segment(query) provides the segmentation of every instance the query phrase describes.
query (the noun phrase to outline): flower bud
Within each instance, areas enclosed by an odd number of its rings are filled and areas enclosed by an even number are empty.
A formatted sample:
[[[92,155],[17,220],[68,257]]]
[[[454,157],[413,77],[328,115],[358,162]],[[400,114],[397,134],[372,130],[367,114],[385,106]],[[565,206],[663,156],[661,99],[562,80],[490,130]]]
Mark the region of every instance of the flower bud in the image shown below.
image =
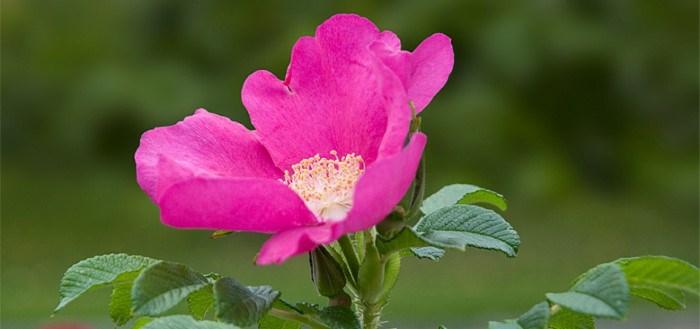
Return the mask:
[[[311,276],[319,294],[325,297],[332,298],[344,293],[343,289],[344,289],[346,283],[346,279],[341,267],[325,248],[321,246],[315,249],[309,254],[310,256]]]

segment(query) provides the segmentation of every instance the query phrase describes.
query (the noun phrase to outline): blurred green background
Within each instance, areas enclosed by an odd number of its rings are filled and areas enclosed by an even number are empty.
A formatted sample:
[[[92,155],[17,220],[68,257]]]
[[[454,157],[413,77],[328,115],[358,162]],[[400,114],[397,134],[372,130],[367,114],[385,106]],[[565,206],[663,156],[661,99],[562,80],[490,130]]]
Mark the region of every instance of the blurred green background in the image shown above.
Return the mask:
[[[386,315],[388,326],[433,327],[441,322],[459,328],[491,318],[515,316],[543,298],[543,292],[563,290],[577,274],[600,262],[637,254],[665,254],[698,262],[698,1],[402,1],[366,2],[292,1],[34,1],[2,0],[2,327],[31,328],[45,323],[80,320],[108,327],[106,291],[96,292],[70,306],[53,320],[48,317],[57,300],[57,285],[63,271],[74,262],[96,254],[126,252],[185,262],[204,272],[215,271],[234,276],[249,284],[270,284],[281,290],[289,301],[318,300],[310,283],[306,257],[299,257],[279,267],[255,267],[251,261],[265,236],[242,234],[211,241],[207,231],[177,231],[160,225],[157,210],[135,183],[133,156],[143,130],[173,123],[201,107],[249,124],[240,100],[240,88],[247,74],[264,67],[283,77],[291,47],[299,36],[312,34],[316,26],[335,12],[355,12],[370,18],[383,29],[395,30],[409,50],[434,31],[451,35],[457,57],[450,81],[424,114],[424,129],[430,137],[427,153],[430,193],[447,183],[468,182],[500,191],[511,200],[507,217],[521,234],[523,243],[519,257],[512,259],[487,251],[450,252],[439,264],[408,259]],[[632,309],[631,319],[663,319],[663,312],[641,306]],[[695,327],[697,313],[688,311],[676,315]]]

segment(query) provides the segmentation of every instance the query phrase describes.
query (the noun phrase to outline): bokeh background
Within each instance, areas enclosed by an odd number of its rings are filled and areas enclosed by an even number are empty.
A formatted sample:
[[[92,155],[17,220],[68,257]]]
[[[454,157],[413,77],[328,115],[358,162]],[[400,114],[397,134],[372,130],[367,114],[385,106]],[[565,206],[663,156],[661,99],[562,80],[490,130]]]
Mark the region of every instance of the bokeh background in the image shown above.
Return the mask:
[[[264,236],[244,233],[213,241],[204,231],[177,231],[159,224],[157,209],[139,189],[134,178],[133,153],[144,130],[176,122],[200,106],[248,124],[248,118],[240,100],[240,88],[247,74],[264,67],[283,77],[291,47],[299,36],[312,34],[316,26],[335,12],[356,12],[397,33],[409,50],[434,31],[451,35],[456,53],[455,68],[447,85],[424,113],[424,129],[430,138],[427,154],[430,193],[450,182],[469,182],[500,191],[511,200],[507,216],[523,239],[520,256],[512,259],[487,251],[451,252],[439,263],[407,259],[387,313],[388,327],[433,328],[442,322],[452,328],[485,327],[485,320],[516,316],[541,299],[546,291],[564,290],[577,274],[600,262],[638,254],[667,254],[698,263],[698,1],[418,1],[352,2],[308,1],[37,1],[2,0],[2,328],[34,328],[48,323],[78,321],[109,329],[106,290],[92,293],[54,318],[48,318],[57,300],[57,285],[63,271],[74,262],[96,254],[126,252],[185,262],[204,272],[215,271],[234,276],[249,284],[270,284],[281,290],[289,301],[318,300],[309,279],[305,256],[278,267],[257,267],[251,262]],[[628,323],[602,323],[602,328],[697,328],[697,304],[693,301],[690,310],[670,315],[641,304],[633,307]]]

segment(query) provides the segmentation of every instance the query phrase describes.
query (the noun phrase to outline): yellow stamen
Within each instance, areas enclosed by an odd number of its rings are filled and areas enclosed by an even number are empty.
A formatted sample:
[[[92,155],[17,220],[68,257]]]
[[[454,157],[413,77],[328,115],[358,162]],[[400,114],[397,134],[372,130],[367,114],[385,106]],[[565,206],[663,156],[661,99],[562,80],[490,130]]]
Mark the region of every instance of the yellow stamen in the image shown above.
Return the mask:
[[[292,165],[292,174],[285,170],[284,182],[301,197],[312,212],[322,221],[337,221],[343,219],[352,206],[352,200],[355,184],[365,169],[362,157],[353,153],[347,154],[340,158],[333,149],[330,153],[335,159],[322,158],[319,154],[302,160],[299,163]]]

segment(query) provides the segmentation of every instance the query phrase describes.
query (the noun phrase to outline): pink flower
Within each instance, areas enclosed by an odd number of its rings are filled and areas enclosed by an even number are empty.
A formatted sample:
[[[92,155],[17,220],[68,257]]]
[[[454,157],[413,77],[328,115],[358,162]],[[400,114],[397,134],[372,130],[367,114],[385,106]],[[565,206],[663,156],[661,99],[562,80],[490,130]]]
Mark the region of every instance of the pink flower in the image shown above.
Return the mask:
[[[335,15],[319,26],[314,37],[301,37],[294,46],[286,77],[283,82],[267,71],[257,71],[249,76],[243,86],[242,99],[256,130],[252,132],[239,123],[201,109],[173,126],[157,128],[144,133],[135,155],[138,184],[160,208],[162,221],[169,226],[192,229],[215,229],[269,233],[274,234],[263,246],[256,260],[258,264],[280,263],[290,257],[334,241],[345,234],[369,229],[387,216],[404,195],[414,176],[426,142],[425,134],[416,133],[405,143],[411,116],[409,101],[414,101],[418,110],[422,110],[444,84],[452,68],[453,56],[449,38],[440,33],[428,38],[412,53],[400,50],[399,41],[391,31],[380,32],[372,22],[356,15]]]

